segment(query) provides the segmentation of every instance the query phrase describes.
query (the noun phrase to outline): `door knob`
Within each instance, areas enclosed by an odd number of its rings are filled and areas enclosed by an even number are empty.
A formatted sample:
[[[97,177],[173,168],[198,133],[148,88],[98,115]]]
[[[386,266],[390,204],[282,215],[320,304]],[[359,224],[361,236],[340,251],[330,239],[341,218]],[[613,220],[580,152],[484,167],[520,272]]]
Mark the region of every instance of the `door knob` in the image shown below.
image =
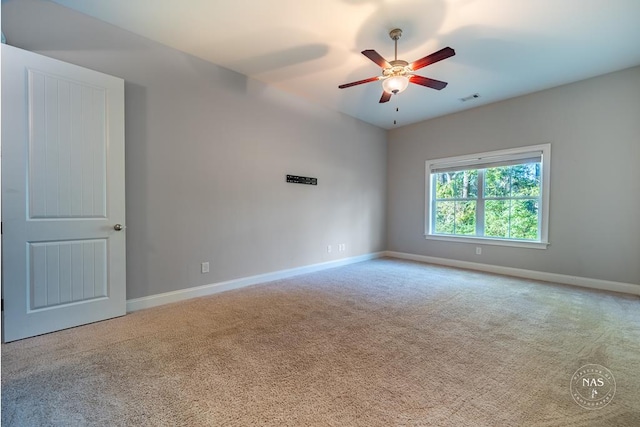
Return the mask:
[[[126,229],[126,227],[120,224],[115,224],[113,228],[115,229],[113,230],[119,231],[123,230],[125,227]]]

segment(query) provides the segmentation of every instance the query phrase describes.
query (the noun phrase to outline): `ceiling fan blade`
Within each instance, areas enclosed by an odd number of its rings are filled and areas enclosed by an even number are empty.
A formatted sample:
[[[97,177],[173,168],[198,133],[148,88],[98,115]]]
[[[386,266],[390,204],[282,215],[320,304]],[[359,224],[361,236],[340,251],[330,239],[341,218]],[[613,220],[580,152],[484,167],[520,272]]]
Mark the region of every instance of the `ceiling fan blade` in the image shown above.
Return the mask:
[[[410,82],[413,83],[431,88],[433,89],[440,90],[446,87],[449,83],[416,75],[412,75],[410,78]]]
[[[385,91],[383,91],[382,95],[379,101],[379,103],[385,103],[389,101],[391,97],[391,94]]]
[[[387,60],[386,60],[378,53],[374,50],[365,50],[361,52],[361,53],[382,68],[387,68],[391,67]]]
[[[426,66],[448,58],[455,55],[455,50],[449,47],[446,47],[423,58],[417,60],[410,64],[410,68],[415,71]]]
[[[379,80],[381,78],[376,76],[377,77],[373,77],[366,79],[345,84],[340,85],[339,88],[342,89],[362,84]]]

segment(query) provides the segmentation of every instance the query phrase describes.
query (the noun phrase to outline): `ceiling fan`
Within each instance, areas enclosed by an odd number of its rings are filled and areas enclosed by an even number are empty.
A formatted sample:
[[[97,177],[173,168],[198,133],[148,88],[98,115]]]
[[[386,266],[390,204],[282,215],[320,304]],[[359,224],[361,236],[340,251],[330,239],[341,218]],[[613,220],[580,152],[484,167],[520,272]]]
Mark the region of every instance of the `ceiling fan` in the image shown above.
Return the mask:
[[[360,52],[383,69],[382,74],[383,75],[362,80],[340,85],[339,88],[342,89],[358,85],[375,81],[382,80],[383,93],[380,99],[379,103],[383,103],[388,102],[393,94],[397,94],[403,91],[407,88],[409,82],[428,87],[433,89],[440,90],[447,86],[447,82],[436,80],[413,74],[414,71],[455,55],[454,49],[446,47],[423,58],[417,60],[410,64],[406,61],[397,59],[397,42],[402,34],[402,29],[392,29],[389,34],[390,38],[395,41],[395,57],[393,61],[388,61],[374,50],[365,50]]]

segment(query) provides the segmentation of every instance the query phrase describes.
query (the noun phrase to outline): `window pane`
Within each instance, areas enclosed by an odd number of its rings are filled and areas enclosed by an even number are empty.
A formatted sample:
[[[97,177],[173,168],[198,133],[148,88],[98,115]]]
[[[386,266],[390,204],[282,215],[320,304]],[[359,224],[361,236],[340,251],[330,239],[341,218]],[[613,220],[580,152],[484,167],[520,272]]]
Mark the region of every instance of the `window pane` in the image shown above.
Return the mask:
[[[534,240],[538,240],[538,204],[536,200],[514,200],[511,204],[511,213],[510,238],[519,239]]]
[[[490,200],[485,202],[485,236],[492,237],[506,238],[528,240],[538,240],[538,205],[537,200],[531,200]]]
[[[484,193],[484,197],[508,197],[510,193],[510,166],[505,166],[503,167],[489,168],[485,170]]]
[[[447,172],[435,174],[436,180],[436,197],[439,199],[454,198],[477,198],[477,170],[469,170],[465,171]]]
[[[505,238],[509,237],[509,214],[510,200],[487,200],[485,203],[485,236],[490,237],[500,237]]]
[[[476,201],[469,201],[467,202],[456,202],[455,223],[455,234],[462,235],[475,235],[476,221]]]
[[[439,173],[435,174],[436,184],[436,199],[452,198],[454,197],[453,188],[453,183],[451,182],[451,178],[449,173]]]
[[[436,202],[436,217],[435,232],[441,234],[453,234],[455,229],[455,202]]]
[[[511,197],[534,196],[538,196],[540,193],[540,163],[530,163],[526,164],[511,166]]]
[[[435,233],[442,234],[471,235],[475,235],[476,219],[476,201],[460,202],[452,202],[441,201],[436,203],[436,216]]]

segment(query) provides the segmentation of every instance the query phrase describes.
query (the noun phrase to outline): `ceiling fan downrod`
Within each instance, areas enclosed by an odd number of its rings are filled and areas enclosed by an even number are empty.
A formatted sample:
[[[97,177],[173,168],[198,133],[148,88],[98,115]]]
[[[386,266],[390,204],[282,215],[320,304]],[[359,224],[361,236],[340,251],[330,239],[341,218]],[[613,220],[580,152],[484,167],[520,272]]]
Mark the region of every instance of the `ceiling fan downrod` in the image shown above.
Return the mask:
[[[397,28],[392,30],[389,33],[390,38],[395,41],[395,49],[394,60],[398,61],[397,60],[397,48],[398,40],[402,35],[402,30]]]

